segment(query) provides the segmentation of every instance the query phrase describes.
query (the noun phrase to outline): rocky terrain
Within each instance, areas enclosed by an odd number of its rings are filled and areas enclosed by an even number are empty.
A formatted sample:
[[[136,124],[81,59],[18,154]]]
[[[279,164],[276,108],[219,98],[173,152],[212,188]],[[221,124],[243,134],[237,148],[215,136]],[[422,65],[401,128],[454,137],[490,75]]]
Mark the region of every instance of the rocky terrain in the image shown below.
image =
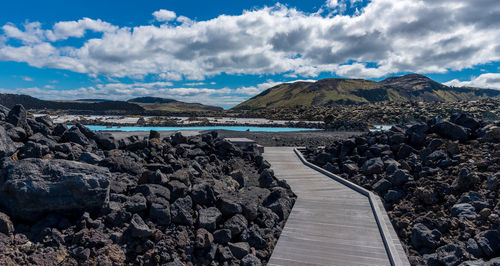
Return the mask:
[[[383,200],[389,216],[406,250],[412,265],[500,265],[500,123],[487,122],[464,114],[456,114],[447,120],[431,119],[426,122],[403,126],[395,126],[389,131],[370,133],[346,140],[336,141],[323,148],[309,147],[305,152],[306,158],[313,163],[377,193]]]
[[[0,108],[0,248],[0,264],[5,265],[99,265],[261,265],[267,262],[296,198],[286,183],[275,178],[270,166],[253,146],[243,150],[220,138],[213,132],[188,138],[178,134],[163,138],[155,131],[142,138],[133,136],[117,140],[110,134],[94,132],[79,124],[69,128],[62,124],[54,124],[46,117],[30,118],[21,104],[10,109]]]
[[[294,147],[317,146],[325,146],[330,144],[335,141],[357,136],[363,134],[363,132],[337,131],[310,131],[288,132],[240,132],[228,130],[217,130],[219,136],[227,138],[249,138],[264,146],[290,146]]]
[[[500,119],[500,99],[496,98],[486,98],[473,101],[441,102],[417,102],[413,101],[405,102],[381,102],[357,105],[339,105],[339,104],[323,106],[301,106],[270,108],[258,110],[251,110],[233,111],[232,115],[244,117],[260,117],[269,119],[280,120],[338,121],[337,120],[362,123],[379,124],[395,124],[411,122],[423,122],[430,117],[448,117],[457,112],[463,112],[478,118],[489,120],[496,120]]]
[[[166,116],[158,116],[150,117],[145,119],[142,117],[137,120],[137,122],[117,123],[113,121],[111,122],[101,119],[89,119],[81,116],[71,120],[66,121],[67,124],[74,124],[78,123],[86,125],[117,126],[127,126],[134,127],[138,126],[147,127],[184,127],[182,128],[191,127],[230,126],[253,127],[281,127],[304,128],[318,129],[326,128],[325,124],[316,122],[312,123],[297,121],[291,121],[283,123],[276,123],[272,121],[268,123],[262,123],[240,122],[236,121],[226,122],[214,121],[204,118],[188,118],[188,122]],[[345,131],[348,129],[356,129],[356,131],[368,131],[368,127],[367,124],[361,123],[341,123],[335,122],[338,124],[332,124],[329,129],[334,129]]]

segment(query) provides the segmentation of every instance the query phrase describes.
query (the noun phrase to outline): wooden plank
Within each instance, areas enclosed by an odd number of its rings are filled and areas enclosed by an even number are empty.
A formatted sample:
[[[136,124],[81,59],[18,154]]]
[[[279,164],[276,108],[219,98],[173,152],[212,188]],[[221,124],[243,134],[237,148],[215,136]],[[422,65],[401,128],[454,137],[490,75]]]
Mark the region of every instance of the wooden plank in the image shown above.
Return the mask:
[[[307,166],[301,161],[290,147],[266,147],[264,158],[269,162],[276,176],[287,181],[298,198],[290,214],[272,255],[268,265],[391,265],[386,246],[373,212],[373,208],[368,197],[337,181]],[[406,257],[394,231],[388,217],[378,218],[387,228],[391,227],[392,231],[388,233],[390,241],[394,240],[397,253]]]

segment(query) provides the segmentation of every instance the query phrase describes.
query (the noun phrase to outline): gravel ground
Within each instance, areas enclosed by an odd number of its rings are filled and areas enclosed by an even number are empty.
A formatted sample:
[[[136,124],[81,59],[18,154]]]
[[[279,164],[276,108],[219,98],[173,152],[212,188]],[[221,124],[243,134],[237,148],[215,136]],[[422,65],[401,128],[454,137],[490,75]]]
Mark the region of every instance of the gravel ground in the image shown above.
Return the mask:
[[[329,144],[336,140],[348,138],[352,136],[357,136],[363,134],[362,132],[349,132],[317,131],[284,132],[241,132],[225,130],[217,130],[217,131],[221,137],[237,137],[248,138],[254,140],[259,144],[265,146],[324,146]]]
[[[111,133],[117,140],[125,138],[131,136],[135,135],[141,137],[149,137],[150,132],[148,131],[132,131],[128,132],[120,131],[104,131]],[[160,131],[161,138],[162,137],[164,137],[173,135],[178,132],[181,132],[183,136],[192,136],[197,135],[201,132],[200,131],[194,130],[187,130],[183,131]]]
[[[363,132],[349,132],[317,131],[284,132],[246,132],[226,130],[216,130],[222,138],[233,138],[237,137],[242,138],[248,138],[254,140],[259,144],[265,146],[323,146],[327,145],[333,141],[347,138],[363,134]],[[119,132],[121,131],[108,131],[117,139],[121,139],[129,136],[136,135],[140,137],[145,137],[149,136],[149,131]],[[194,130],[190,131],[179,131],[185,136],[191,136],[199,134],[200,132]],[[163,137],[175,134],[178,131],[161,131],[160,134]],[[201,131],[202,133],[209,131]]]

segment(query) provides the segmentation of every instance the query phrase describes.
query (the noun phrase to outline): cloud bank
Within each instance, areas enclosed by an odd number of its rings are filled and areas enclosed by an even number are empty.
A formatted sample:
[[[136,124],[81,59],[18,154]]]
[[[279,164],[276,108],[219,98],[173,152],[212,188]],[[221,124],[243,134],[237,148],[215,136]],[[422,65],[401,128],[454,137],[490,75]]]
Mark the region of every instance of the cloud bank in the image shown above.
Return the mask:
[[[359,0],[327,0],[316,13],[307,13],[279,4],[274,6],[245,11],[239,15],[221,15],[211,20],[197,21],[164,9],[153,12],[151,24],[130,27],[117,25],[98,19],[84,18],[73,21],[61,21],[51,25],[43,25],[39,22],[28,22],[22,25],[7,23],[0,29],[0,61],[24,62],[34,67],[62,69],[94,76],[102,75],[113,81],[117,78],[130,78],[135,84],[116,82],[69,90],[57,90],[53,85],[16,89],[15,93],[23,93],[47,99],[105,98],[122,100],[139,96],[158,96],[193,102],[199,101],[228,107],[279,83],[273,79],[253,86],[213,89],[202,80],[222,74],[235,75],[275,75],[312,80],[322,73],[352,78],[376,78],[404,72],[431,73],[445,73],[451,70],[460,70],[500,60],[500,6],[497,0],[373,0],[365,5]],[[454,86],[473,86],[500,89],[500,73],[486,73],[467,81],[451,80],[445,84]],[[177,81],[190,80],[179,88],[172,88],[172,81]],[[347,6],[357,9],[351,16],[344,13]],[[159,82],[145,83],[141,80],[147,76]],[[0,92],[14,92],[9,89],[0,89]]]
[[[472,87],[496,89],[500,90],[500,73],[485,73],[487,74],[482,74],[476,77],[472,77],[469,81],[459,81],[458,79],[454,79],[443,84],[450,86],[461,87],[465,86]]]
[[[401,72],[440,73],[472,67],[476,65],[500,60],[500,7],[497,0],[398,0],[373,0],[353,16],[343,15],[307,14],[294,9],[279,5],[244,12],[240,15],[232,16],[223,15],[207,21],[192,21],[167,10],[160,10],[153,13],[155,20],[164,23],[129,27],[122,27],[99,20],[85,18],[75,21],[57,22],[52,28],[44,29],[38,21],[21,25],[6,24],[2,28],[3,32],[0,43],[0,60],[24,62],[36,67],[49,67],[96,75],[139,78],[148,75],[155,75],[166,80],[178,80],[182,77],[192,80],[199,80],[222,73],[233,74],[274,74],[281,73],[306,77],[315,77],[323,71],[347,77],[374,78]],[[69,38],[82,38],[84,43],[79,46],[63,45],[59,42]],[[84,39],[88,31],[101,33],[101,37]],[[338,6],[342,1],[329,1],[324,4],[331,7]],[[10,40],[20,41],[21,45],[13,45]]]

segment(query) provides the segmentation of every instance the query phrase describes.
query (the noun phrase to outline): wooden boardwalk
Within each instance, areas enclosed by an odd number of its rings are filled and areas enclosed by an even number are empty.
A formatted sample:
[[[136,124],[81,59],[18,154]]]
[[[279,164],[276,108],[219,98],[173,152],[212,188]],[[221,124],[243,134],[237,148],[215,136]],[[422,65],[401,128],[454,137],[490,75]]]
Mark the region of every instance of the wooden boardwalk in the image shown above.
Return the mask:
[[[286,180],[298,197],[271,257],[268,265],[410,265],[405,253],[381,203],[377,196],[355,185],[330,174],[323,170],[316,168],[303,160],[300,153],[289,147],[266,147],[263,156],[271,164],[275,174],[278,178]]]

